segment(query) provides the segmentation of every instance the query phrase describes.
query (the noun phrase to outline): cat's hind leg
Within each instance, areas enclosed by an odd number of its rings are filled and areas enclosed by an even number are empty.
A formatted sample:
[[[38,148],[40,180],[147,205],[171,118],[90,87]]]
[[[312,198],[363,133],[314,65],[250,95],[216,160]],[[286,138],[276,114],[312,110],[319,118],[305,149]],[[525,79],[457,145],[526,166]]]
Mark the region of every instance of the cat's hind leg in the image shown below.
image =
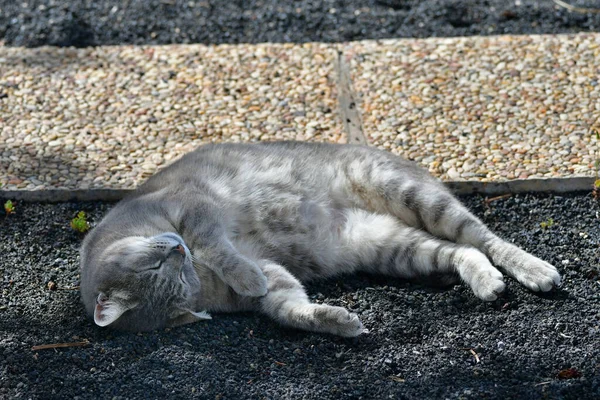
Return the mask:
[[[550,291],[554,285],[560,284],[560,276],[554,266],[503,240],[494,234],[457,199],[449,191],[443,184],[423,170],[403,160],[384,154],[377,153],[379,157],[355,161],[347,170],[346,176],[354,193],[358,193],[358,202],[362,202],[365,208],[373,211],[390,213],[408,225],[425,230],[437,237],[461,244],[467,244],[476,248],[487,256],[496,265],[502,268],[505,272],[528,288],[534,291]]]
[[[257,300],[261,311],[282,324],[304,330],[328,333],[345,337],[355,337],[364,331],[362,324],[356,314],[348,312],[345,308],[311,303],[301,283],[282,266],[262,259],[259,264],[267,279],[268,285],[268,291],[266,295]]]
[[[414,188],[414,193],[409,195],[413,200],[414,208],[419,210],[425,229],[434,235],[461,244],[467,244],[476,248],[486,255],[494,264],[500,267],[509,275],[531,290],[547,292],[560,283],[560,275],[554,266],[503,240],[493,233],[461,203],[449,193],[439,192],[432,192],[428,195],[421,193],[419,189]]]
[[[421,230],[407,226],[391,216],[371,213],[358,209],[347,209],[345,213],[346,221],[340,232],[341,249],[339,262],[346,266],[354,266],[368,272],[412,279],[425,277],[458,274],[462,280],[470,286],[477,297],[487,301],[493,301],[505,288],[502,275],[490,262],[483,253],[471,246],[458,244],[439,239]],[[352,272],[351,268],[347,267],[347,272]]]

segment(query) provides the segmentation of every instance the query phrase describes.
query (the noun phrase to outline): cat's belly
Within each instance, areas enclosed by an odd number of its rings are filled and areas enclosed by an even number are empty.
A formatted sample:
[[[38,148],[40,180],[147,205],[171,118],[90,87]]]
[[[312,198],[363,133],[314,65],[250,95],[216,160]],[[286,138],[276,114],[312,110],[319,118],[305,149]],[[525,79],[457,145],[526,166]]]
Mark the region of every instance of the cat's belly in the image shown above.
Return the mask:
[[[255,218],[240,221],[237,240],[242,247],[251,247],[250,251],[261,258],[266,258],[281,264],[298,278],[303,281],[315,278],[328,276],[334,273],[341,249],[339,242],[339,232],[344,223],[344,215],[343,211],[324,202],[319,202],[308,200],[304,200],[294,204],[282,205],[274,204],[255,215]]]

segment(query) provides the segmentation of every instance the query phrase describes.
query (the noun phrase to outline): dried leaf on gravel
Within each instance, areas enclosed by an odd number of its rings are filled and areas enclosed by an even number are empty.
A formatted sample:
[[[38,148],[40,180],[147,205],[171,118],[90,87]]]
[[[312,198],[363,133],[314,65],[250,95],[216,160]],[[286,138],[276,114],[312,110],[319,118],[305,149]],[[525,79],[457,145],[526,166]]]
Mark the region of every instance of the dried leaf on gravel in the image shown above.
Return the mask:
[[[75,347],[82,347],[86,346],[90,344],[90,343],[87,339],[80,342],[61,343],[51,344],[37,345],[32,347],[31,350],[35,351],[39,350],[52,349],[60,348]]]
[[[480,361],[478,354],[472,349],[470,348],[464,348],[461,350],[466,350],[470,352],[472,354],[476,361],[476,363],[479,363]]]
[[[512,194],[506,194],[498,196],[497,196],[485,199],[485,203],[489,205],[491,203],[495,201],[508,198],[512,196]]]
[[[557,374],[558,379],[573,379],[581,377],[583,375],[575,368],[570,368],[562,370]]]
[[[480,361],[478,354],[472,349],[470,349],[471,354],[473,355],[477,363],[481,362]]]

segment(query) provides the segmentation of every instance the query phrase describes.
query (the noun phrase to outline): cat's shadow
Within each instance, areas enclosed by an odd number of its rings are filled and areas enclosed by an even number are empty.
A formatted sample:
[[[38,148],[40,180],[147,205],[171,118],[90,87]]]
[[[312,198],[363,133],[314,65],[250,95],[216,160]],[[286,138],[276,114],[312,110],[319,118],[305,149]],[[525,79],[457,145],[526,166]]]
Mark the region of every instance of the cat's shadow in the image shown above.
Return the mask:
[[[307,292],[313,301],[335,302],[350,297],[357,296],[364,302],[369,304],[385,301],[396,302],[408,307],[413,307],[417,310],[424,308],[429,308],[428,304],[448,303],[454,306],[445,310],[445,314],[465,316],[471,314],[476,315],[485,312],[501,312],[519,307],[520,305],[540,300],[560,303],[575,300],[573,294],[561,288],[555,288],[548,292],[532,292],[513,279],[505,277],[506,289],[493,302],[486,302],[476,297],[468,286],[461,282],[444,285],[433,284],[429,281],[417,280],[410,280],[363,273],[352,275],[346,275],[316,282],[306,285]],[[377,307],[375,303],[372,309],[377,313]]]
[[[389,287],[403,290],[408,293],[412,292],[432,295],[459,290],[466,293],[470,293],[469,287],[465,284],[459,281],[447,284],[438,284],[434,281],[423,279],[410,280],[401,278],[389,277],[361,272],[353,275],[343,275],[323,280],[312,282],[306,285],[306,289],[310,293],[317,291],[324,294],[330,291],[337,292],[336,287],[352,292],[368,288],[382,288]],[[534,292],[527,289],[511,278],[505,277],[507,288],[504,292],[500,294],[499,299],[513,299],[521,293],[529,293],[533,296],[549,300],[564,301],[573,299],[573,295],[569,292],[559,287],[555,288],[548,292]],[[518,292],[514,290],[518,288]]]
[[[436,285],[429,285],[422,281],[404,279],[360,272],[356,274],[346,274],[322,280],[311,282],[305,285],[309,293],[317,292],[325,294],[328,293],[338,293],[342,290],[353,292],[363,289],[370,288],[382,288],[387,287],[400,288],[410,291],[421,291],[419,290],[431,291],[432,293],[445,291],[451,289],[453,285],[442,286]]]

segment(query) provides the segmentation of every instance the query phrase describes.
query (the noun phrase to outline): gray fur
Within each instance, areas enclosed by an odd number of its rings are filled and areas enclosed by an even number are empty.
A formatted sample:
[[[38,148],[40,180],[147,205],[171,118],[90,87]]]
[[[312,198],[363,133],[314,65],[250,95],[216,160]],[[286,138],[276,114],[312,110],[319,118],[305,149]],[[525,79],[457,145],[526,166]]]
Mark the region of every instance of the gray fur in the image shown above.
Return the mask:
[[[504,288],[502,275],[489,260],[532,290],[548,291],[561,280],[555,267],[496,237],[438,181],[414,164],[385,152],[362,146],[281,142],[256,144],[224,144],[203,146],[153,176],[132,195],[115,206],[86,238],[81,251],[82,276],[81,291],[86,309],[99,325],[137,331],[184,324],[210,317],[201,311],[258,310],[289,326],[344,336],[356,336],[363,330],[357,316],[342,308],[310,303],[300,282],[361,270],[408,278],[430,276],[447,283],[457,275],[483,300],[493,301]],[[147,270],[161,260],[165,262],[158,269]]]

